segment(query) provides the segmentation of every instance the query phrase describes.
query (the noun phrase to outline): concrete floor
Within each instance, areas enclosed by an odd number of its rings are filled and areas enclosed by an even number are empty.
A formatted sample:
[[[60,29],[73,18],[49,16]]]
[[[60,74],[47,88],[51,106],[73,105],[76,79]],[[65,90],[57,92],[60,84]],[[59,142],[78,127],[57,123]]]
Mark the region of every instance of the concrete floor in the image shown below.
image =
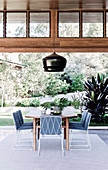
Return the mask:
[[[89,134],[97,134],[108,146],[108,130],[89,130]],[[4,128],[0,127],[0,142],[2,140],[7,136],[14,133],[15,131],[15,129],[11,127],[11,128],[6,127]]]
[[[89,134],[97,134],[108,146],[108,130],[89,130]]]

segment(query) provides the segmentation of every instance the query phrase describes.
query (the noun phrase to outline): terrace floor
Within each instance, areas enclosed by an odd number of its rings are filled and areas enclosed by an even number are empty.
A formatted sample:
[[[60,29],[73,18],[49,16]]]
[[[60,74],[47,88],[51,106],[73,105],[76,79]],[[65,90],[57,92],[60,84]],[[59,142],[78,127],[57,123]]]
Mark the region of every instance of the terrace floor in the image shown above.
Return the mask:
[[[108,130],[89,130],[91,145],[91,150],[76,150],[66,151],[65,149],[65,155],[63,158],[61,152],[60,142],[58,139],[44,140],[42,141],[41,150],[41,154],[39,158],[38,155],[37,151],[29,150],[21,150],[13,151],[11,145],[12,147],[13,135],[15,131],[14,131],[13,127],[7,128],[9,127],[0,127],[0,164],[1,170],[61,170],[59,169],[66,170],[108,170],[108,165],[107,161],[108,153]],[[64,149],[65,147],[65,140],[64,142]]]

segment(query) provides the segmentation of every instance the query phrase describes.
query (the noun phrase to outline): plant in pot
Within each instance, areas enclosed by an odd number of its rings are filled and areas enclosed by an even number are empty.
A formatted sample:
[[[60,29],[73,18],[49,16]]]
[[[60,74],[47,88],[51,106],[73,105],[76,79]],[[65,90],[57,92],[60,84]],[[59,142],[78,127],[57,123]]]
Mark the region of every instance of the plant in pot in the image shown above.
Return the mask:
[[[54,105],[55,112],[59,113],[58,114],[62,112],[63,108],[71,105],[71,100],[70,102],[67,98],[61,97],[63,98],[56,98],[54,101],[54,103],[55,107]]]
[[[92,81],[88,80],[84,83],[84,85],[86,92],[86,96],[84,97],[85,109],[87,109],[92,115],[92,122],[105,122],[104,119],[105,112],[108,106],[108,77],[104,78],[106,77],[102,74],[97,73],[97,77],[96,79],[93,75],[91,80]]]

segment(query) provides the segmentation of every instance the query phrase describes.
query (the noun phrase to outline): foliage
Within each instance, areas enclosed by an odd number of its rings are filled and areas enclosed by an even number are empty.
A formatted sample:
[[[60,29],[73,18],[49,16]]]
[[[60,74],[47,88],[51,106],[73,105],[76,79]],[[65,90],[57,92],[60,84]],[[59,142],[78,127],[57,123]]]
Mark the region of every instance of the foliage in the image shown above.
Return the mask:
[[[62,94],[60,93],[66,94],[68,90],[69,86],[66,82],[67,81],[63,81],[56,77],[52,77],[50,75],[47,80],[46,78],[46,81],[45,86],[46,84],[44,91],[45,94],[48,95],[54,96],[58,94]]]
[[[40,104],[39,99],[29,100],[30,99],[26,99],[21,102],[17,102],[16,106],[27,107],[36,107],[40,106]]]
[[[1,95],[3,100],[10,99],[17,97],[18,97],[21,91],[22,87],[21,83],[22,79],[22,69],[20,69],[20,70],[16,68],[12,65],[1,62],[3,63],[0,66],[0,79],[1,91]],[[6,60],[8,61],[7,58]]]
[[[46,102],[40,105],[45,108],[51,108],[52,106],[56,106],[60,107],[61,110],[63,110],[63,108],[71,105],[71,101],[70,101],[66,98],[62,97],[64,98],[57,98],[53,100],[55,101],[51,102]]]
[[[91,81],[89,80],[84,84],[86,92],[85,102],[86,110],[87,108],[89,112],[92,113],[92,121],[101,122],[99,121],[103,122],[102,121],[104,122],[104,118],[103,118],[105,114],[105,110],[108,105],[108,78],[104,78],[106,77],[102,74],[97,73],[99,74],[97,74],[97,78],[96,80],[94,76],[92,76],[92,80]]]
[[[45,103],[41,104],[42,107],[46,108],[50,108],[55,105],[54,104],[53,102],[43,102]]]
[[[30,104],[31,107],[36,107],[40,106],[40,102],[39,99],[35,99],[31,101]]]
[[[66,83],[67,83],[71,85],[72,85],[73,80],[69,74],[65,72],[66,73],[64,73],[60,75],[60,78],[63,82],[65,79]]]
[[[55,106],[59,106],[61,109],[62,111],[63,109],[63,108],[71,105],[71,101],[70,101],[66,98],[62,97],[64,98],[57,98],[54,100],[54,104]]]
[[[80,105],[80,101],[76,99],[77,100],[72,101],[71,104],[75,109],[79,109]]]
[[[60,75],[59,76],[60,80],[64,81],[64,79],[69,86],[68,89],[69,94],[70,92],[83,91],[84,89],[84,87],[82,82],[84,79],[84,78],[83,74],[76,74],[76,73],[72,75],[66,72]]]
[[[81,113],[82,112],[84,104],[84,99],[83,99],[85,92],[75,92],[77,93],[73,93],[72,96],[71,94],[72,100],[71,104],[72,102],[72,107],[73,105],[75,109],[80,109]]]
[[[69,74],[65,72],[66,73],[61,74],[60,76],[60,80],[65,81],[66,81],[67,84],[69,84],[68,92],[71,92],[71,88],[73,80]]]
[[[76,74],[73,76],[73,80],[71,88],[71,92],[82,91],[84,90],[83,82],[81,82],[85,79],[84,78],[83,74]]]
[[[68,62],[66,63],[68,63],[65,69],[65,72],[69,74],[67,75],[76,74],[83,74],[85,79],[91,79],[91,75],[96,76],[96,73],[100,72],[101,73],[106,74],[107,71],[108,73],[108,53],[66,53],[62,55],[66,58]]]
[[[26,96],[26,97],[30,96],[28,97],[38,96],[45,95],[43,94],[45,87],[45,80],[47,79],[47,75],[44,72],[42,68],[42,59],[43,55],[39,53],[40,54],[24,54],[26,55],[22,54],[20,55],[21,61],[24,65],[27,65],[27,69],[26,67],[24,77],[22,84],[23,84],[23,95],[22,97]]]

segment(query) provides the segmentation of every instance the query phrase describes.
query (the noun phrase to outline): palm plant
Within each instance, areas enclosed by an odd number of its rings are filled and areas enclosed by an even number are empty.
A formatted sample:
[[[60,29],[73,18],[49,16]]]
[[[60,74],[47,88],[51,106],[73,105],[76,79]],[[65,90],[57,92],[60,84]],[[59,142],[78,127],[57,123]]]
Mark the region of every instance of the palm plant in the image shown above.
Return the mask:
[[[105,76],[102,74],[97,73],[97,77],[96,79],[93,75],[92,77],[92,81],[88,80],[84,83],[84,85],[86,92],[86,97],[84,98],[86,110],[87,108],[89,112],[92,113],[92,121],[100,122],[104,122],[104,116],[106,112],[106,110],[108,106],[108,76],[106,79]]]

